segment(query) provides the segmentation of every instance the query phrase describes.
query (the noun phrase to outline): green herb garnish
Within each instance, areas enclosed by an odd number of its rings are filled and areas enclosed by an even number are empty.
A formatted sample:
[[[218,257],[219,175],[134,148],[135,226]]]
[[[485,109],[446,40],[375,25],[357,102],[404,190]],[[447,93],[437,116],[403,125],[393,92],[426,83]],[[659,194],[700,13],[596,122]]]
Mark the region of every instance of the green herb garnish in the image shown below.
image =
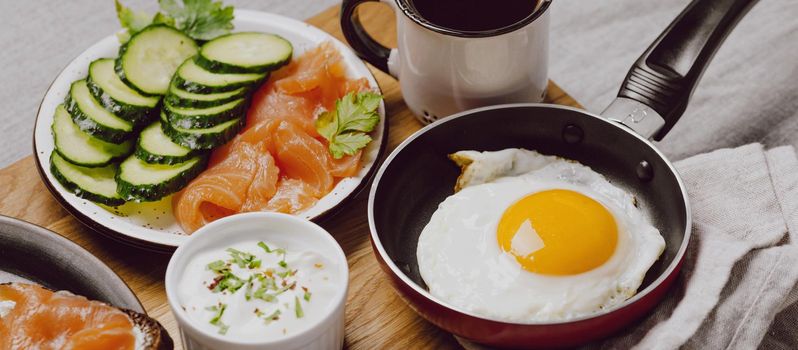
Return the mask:
[[[254,292],[253,297],[259,299],[263,300],[267,302],[275,302],[276,300],[276,295],[268,293],[268,289],[267,287],[262,285],[261,287]]]
[[[118,0],[115,0],[115,4],[117,15],[121,25],[126,30],[117,34],[119,41],[123,43],[127,42],[133,34],[140,31],[149,25],[153,23],[154,16],[145,12],[139,11],[135,11],[122,5]]]
[[[248,302],[252,297],[252,290],[254,285],[252,279],[253,281],[253,275],[252,277],[251,275],[246,284],[245,298]]]
[[[285,279],[288,277],[294,276],[296,274],[297,270],[284,270],[283,272],[277,273],[278,276],[284,279]]]
[[[263,317],[264,320],[267,325],[273,321],[279,320],[279,316],[281,315],[281,311],[278,309],[271,314],[265,317]]]
[[[242,287],[246,283],[242,279],[229,272],[228,272],[219,279],[217,284],[212,290],[215,292],[219,292],[230,291],[232,294]]]
[[[360,149],[365,147],[372,139],[367,133],[372,131],[380,119],[377,110],[383,96],[372,92],[361,92],[356,94],[350,93],[336,101],[335,110],[323,112],[316,121],[316,128],[320,135],[329,141],[329,150],[334,159],[339,159],[346,155],[353,155]]]
[[[261,241],[256,244],[263,249],[266,253],[276,253],[281,255],[281,261],[278,262],[278,265],[284,268],[288,267],[286,260],[285,262],[286,250],[282,248],[271,249],[268,245]],[[282,276],[280,277],[284,278],[286,277]]]
[[[284,248],[280,248],[272,249],[267,245],[263,242],[262,241],[257,243],[257,245],[263,249],[266,253],[275,253],[284,255],[286,254],[286,250]]]
[[[295,313],[297,318],[302,318],[304,315],[303,309],[302,309],[299,298],[296,295],[295,298]]]
[[[281,248],[273,249],[261,241],[257,245],[269,254],[279,254],[278,268],[268,267],[262,270],[256,269],[262,266],[262,261],[254,254],[233,248],[225,249],[230,258],[211,262],[206,267],[215,273],[214,279],[207,287],[216,293],[227,292],[232,294],[244,287],[244,300],[259,299],[277,305],[277,309],[266,317],[264,312],[256,308],[254,312],[256,316],[263,319],[266,324],[279,319],[282,307],[291,311],[290,296],[294,296],[294,303],[293,308],[297,318],[304,318],[304,311],[301,304],[303,300],[308,303],[311,298],[311,294],[307,287],[302,287],[302,296],[296,291],[297,281],[288,278],[297,274],[297,269],[290,269],[286,259],[286,250]],[[211,324],[218,326],[220,334],[225,334],[229,328],[220,320],[227,305],[220,303],[207,309],[215,312],[214,317],[210,320]],[[233,264],[242,269],[248,269],[250,274],[247,279],[243,279],[233,273]],[[288,291],[293,291],[286,296],[287,302],[280,303],[278,297]]]
[[[233,262],[241,268],[247,267],[251,269],[256,262],[255,255],[232,248],[229,248],[225,250],[232,256]],[[260,266],[260,260],[257,260],[257,265]]]
[[[198,40],[209,40],[221,35],[229,33],[233,29],[234,9],[232,6],[223,6],[222,1],[202,0],[159,0],[159,4],[163,13],[174,20],[174,26],[188,35]]]
[[[209,40],[230,32],[233,28],[234,10],[233,6],[224,6],[221,1],[203,0],[159,0],[160,10],[154,14],[132,10],[124,6],[116,0],[117,17],[125,31],[118,36],[121,43],[127,42],[131,36],[152,24],[164,23],[177,29],[197,40]]]
[[[212,311],[217,313],[214,316],[210,321],[210,324],[219,327],[219,334],[226,334],[229,328],[229,327],[221,321],[221,317],[222,317],[228,305],[221,303],[218,304],[207,308],[207,310]]]
[[[221,260],[217,260],[208,264],[207,267],[208,269],[220,274],[222,274],[229,270],[229,268],[225,262]]]
[[[292,289],[296,287],[296,282],[289,284],[284,287],[277,289],[272,294],[268,293],[268,292],[272,286],[275,288],[277,288],[272,279],[272,285],[262,284],[261,286],[253,295],[254,298],[260,299],[269,302],[276,302],[276,297],[287,291]]]
[[[276,282],[274,278],[264,277],[261,281],[263,287],[267,288],[269,290],[277,290],[278,288],[276,284]]]
[[[272,250],[264,242],[260,241],[256,244],[260,247],[267,253],[272,253]]]

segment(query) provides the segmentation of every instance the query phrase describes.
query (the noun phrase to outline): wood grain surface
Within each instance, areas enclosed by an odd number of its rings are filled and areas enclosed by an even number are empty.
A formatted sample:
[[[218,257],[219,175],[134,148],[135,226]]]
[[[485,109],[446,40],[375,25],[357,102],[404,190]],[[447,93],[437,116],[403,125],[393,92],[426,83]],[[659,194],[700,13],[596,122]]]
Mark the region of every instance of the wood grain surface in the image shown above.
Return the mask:
[[[453,337],[430,324],[415,314],[395,293],[379,267],[371,249],[366,214],[367,194],[365,190],[359,197],[350,202],[350,208],[323,224],[340,243],[348,257],[350,272],[350,287],[346,313],[346,330],[345,349],[455,349],[460,347]],[[0,214],[17,218],[45,227],[62,235],[84,247],[106,263],[119,274],[137,295],[149,314],[160,321],[176,341],[178,350],[182,348],[176,323],[166,300],[163,280],[169,256],[130,248],[102,236],[76,222],[51,196],[39,178],[33,157],[29,156],[0,171]],[[370,66],[385,96],[390,133],[388,151],[392,150],[403,140],[421,127],[403,102],[398,81]],[[366,4],[359,9],[366,28],[379,40],[388,46],[395,46],[395,16],[386,5]],[[338,21],[339,8],[332,7],[307,21],[343,40]],[[554,103],[580,107],[578,103],[550,81],[547,100]]]

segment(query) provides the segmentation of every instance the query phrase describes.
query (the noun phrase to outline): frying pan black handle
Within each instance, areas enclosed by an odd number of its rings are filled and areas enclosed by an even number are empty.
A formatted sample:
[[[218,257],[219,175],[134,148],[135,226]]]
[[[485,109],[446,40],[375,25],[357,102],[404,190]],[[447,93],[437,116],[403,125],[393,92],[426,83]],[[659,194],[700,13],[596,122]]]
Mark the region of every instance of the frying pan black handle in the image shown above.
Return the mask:
[[[655,140],[661,140],[679,119],[685,110],[691,95],[711,59],[726,37],[757,0],[693,0],[640,57],[630,70],[621,86],[618,97],[630,99],[648,106],[664,119],[664,125],[653,135]],[[629,117],[634,113],[630,110]]]

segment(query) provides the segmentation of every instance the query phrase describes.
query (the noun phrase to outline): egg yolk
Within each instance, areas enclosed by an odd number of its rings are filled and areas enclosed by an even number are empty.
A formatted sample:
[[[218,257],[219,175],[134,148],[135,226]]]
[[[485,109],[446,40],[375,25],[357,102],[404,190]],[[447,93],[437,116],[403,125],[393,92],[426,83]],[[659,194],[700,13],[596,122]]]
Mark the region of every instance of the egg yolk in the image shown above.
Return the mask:
[[[618,238],[617,226],[614,217],[602,204],[587,196],[571,190],[555,189],[530,194],[511,205],[504,213],[497,227],[497,239],[502,250],[514,256],[518,263],[527,271],[549,275],[569,275],[582,273],[600,266],[612,256],[615,250]]]

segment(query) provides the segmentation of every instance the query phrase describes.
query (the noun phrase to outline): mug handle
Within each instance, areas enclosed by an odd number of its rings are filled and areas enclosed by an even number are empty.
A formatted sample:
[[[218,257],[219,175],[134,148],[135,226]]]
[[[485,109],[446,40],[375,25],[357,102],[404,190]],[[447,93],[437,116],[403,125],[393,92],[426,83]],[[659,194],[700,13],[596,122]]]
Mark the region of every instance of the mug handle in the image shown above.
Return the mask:
[[[359,15],[356,10],[359,5],[366,2],[382,2],[379,0],[343,0],[341,10],[340,23],[344,36],[351,47],[352,47],[359,57],[365,60],[372,65],[395,78],[399,78],[396,73],[391,71],[389,64],[390,57],[393,50],[382,45],[372,38],[367,32],[360,22]]]

